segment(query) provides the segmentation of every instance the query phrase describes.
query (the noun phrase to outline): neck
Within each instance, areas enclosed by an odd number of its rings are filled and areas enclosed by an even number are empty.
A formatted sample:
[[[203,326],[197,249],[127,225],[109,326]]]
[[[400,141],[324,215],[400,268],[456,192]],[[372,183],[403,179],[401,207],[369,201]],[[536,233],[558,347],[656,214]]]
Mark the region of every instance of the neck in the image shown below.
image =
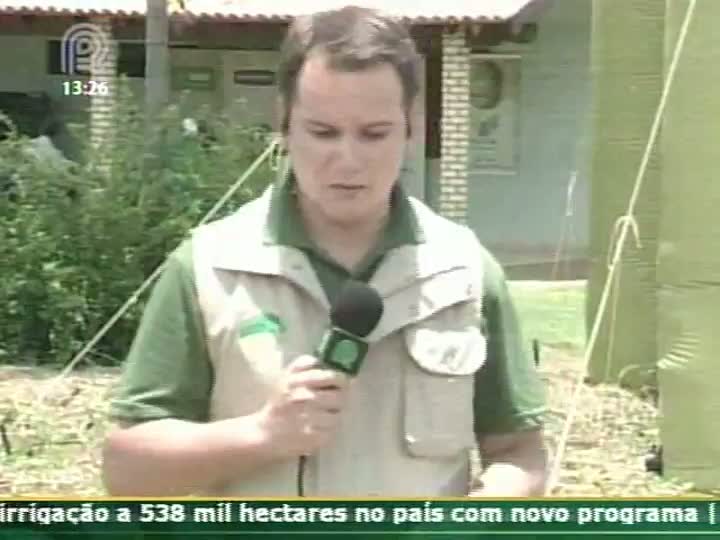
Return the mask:
[[[302,195],[298,195],[299,208],[309,235],[318,246],[334,255],[346,255],[350,258],[360,258],[373,247],[382,233],[389,218],[390,205],[385,206],[373,214],[358,222],[340,222],[331,218],[324,214]]]

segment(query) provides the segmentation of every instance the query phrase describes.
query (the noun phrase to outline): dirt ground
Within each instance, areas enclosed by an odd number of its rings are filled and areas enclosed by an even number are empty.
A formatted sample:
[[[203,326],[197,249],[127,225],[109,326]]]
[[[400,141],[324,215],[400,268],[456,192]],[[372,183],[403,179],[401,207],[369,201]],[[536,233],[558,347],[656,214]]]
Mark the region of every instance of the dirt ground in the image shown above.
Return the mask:
[[[47,371],[0,366],[0,418],[4,432],[0,458],[0,496],[53,495],[76,496],[104,496],[99,476],[99,447],[107,426],[105,415],[117,370],[93,369],[73,374],[60,381],[53,378],[54,373]],[[554,496],[625,496],[678,495],[684,493],[688,487],[667,482],[656,474],[646,472],[644,458],[652,444],[657,442],[656,410],[650,402],[617,388],[603,386],[584,387],[580,395],[561,465],[561,473]],[[548,442],[555,456],[578,376],[579,359],[559,349],[544,351],[540,368],[547,383],[551,408],[547,422]]]

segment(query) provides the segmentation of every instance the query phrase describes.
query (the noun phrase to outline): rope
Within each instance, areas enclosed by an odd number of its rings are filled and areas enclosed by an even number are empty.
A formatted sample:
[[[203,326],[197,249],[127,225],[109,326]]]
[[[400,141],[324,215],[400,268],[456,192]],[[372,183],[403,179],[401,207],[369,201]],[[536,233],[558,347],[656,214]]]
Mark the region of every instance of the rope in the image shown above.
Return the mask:
[[[609,380],[614,358],[613,354],[615,345],[617,315],[618,305],[620,297],[620,286],[622,271],[622,264],[620,262],[617,273],[613,281],[612,292],[612,305],[609,323],[609,332],[607,348],[605,360],[605,367],[604,380]]]
[[[669,93],[689,29],[690,23],[695,12],[697,0],[691,0],[676,44],[659,104],[653,122],[648,140],[640,166],[636,177],[626,213],[619,222],[621,229],[601,298],[596,316],[583,359],[583,369],[579,372],[568,407],[568,413],[553,461],[551,465],[548,481],[545,490],[546,495],[551,494],[559,479],[560,468],[567,446],[570,431],[576,415],[580,394],[583,388],[583,382],[592,352],[596,343],[601,323],[604,316],[615,271],[620,260],[630,224],[634,223],[634,213],[641,187],[664,113]]]
[[[565,214],[563,220],[561,234],[556,251],[555,258],[551,275],[551,280],[555,281],[557,278],[562,255],[566,245],[566,236],[569,227],[572,228],[572,219],[574,215],[574,192],[577,179],[577,171],[573,171],[568,182],[566,197],[566,205]]]
[[[125,303],[106,323],[85,346],[63,369],[59,374],[50,381],[48,390],[41,395],[40,404],[51,392],[91,350],[97,343],[128,310],[136,303],[138,299],[162,272],[165,266],[164,261],[155,270],[135,291]],[[274,153],[278,144],[275,138],[263,152],[246,170],[200,221],[197,226],[201,226],[211,219],[225,204],[266,159]]]
[[[609,380],[612,364],[614,359],[613,354],[615,343],[615,334],[618,304],[620,297],[619,291],[622,272],[622,259],[618,263],[617,275],[613,281],[614,290],[612,296],[612,305],[609,326],[609,337],[606,355],[605,376],[605,380]],[[639,228],[635,219],[628,216],[621,216],[616,222],[610,239],[607,264],[608,270],[611,270],[612,262],[609,255],[612,253],[612,248],[615,244],[617,235],[620,228],[624,222],[628,222],[633,232],[637,248],[639,249],[643,246],[640,240]]]

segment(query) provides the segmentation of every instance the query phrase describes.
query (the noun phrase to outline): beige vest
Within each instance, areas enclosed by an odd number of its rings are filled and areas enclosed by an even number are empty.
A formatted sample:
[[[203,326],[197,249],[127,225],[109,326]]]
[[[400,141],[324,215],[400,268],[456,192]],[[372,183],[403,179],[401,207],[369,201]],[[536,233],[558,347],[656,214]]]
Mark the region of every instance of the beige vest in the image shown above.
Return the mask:
[[[427,238],[425,243],[397,248],[388,253],[370,283],[384,299],[383,319],[368,337],[371,347],[353,387],[339,430],[332,443],[308,459],[305,475],[305,495],[348,497],[377,496],[398,497],[466,496],[469,488],[470,464],[469,451],[475,444],[473,429],[473,375],[485,362],[485,340],[478,327],[482,295],[482,256],[476,237],[470,230],[438,216],[417,199],[411,199]],[[194,264],[199,300],[216,378],[211,397],[211,416],[214,420],[253,413],[263,405],[282,368],[300,354],[312,354],[329,325],[330,306],[306,256],[298,249],[263,244],[263,231],[270,197],[267,190],[261,197],[243,206],[236,214],[195,230],[193,240]],[[295,497],[298,461],[294,459],[258,470],[240,479],[229,478],[212,496]],[[239,327],[264,312],[278,315],[287,329],[278,335],[266,333],[240,339]]]

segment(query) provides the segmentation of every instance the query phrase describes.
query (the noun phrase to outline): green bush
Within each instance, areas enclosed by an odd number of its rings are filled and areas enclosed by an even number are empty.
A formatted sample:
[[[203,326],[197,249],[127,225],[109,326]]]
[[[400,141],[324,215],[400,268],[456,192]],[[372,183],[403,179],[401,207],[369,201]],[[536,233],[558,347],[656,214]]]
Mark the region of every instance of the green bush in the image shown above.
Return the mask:
[[[182,133],[180,107],[170,107],[148,132],[142,114],[128,94],[124,93],[116,111],[113,136],[106,147],[92,149],[89,143],[84,145],[82,162],[64,166],[49,164],[27,154],[28,141],[14,134],[0,144],[0,202],[0,324],[0,363],[64,365],[85,345],[200,220],[270,143],[265,134],[225,122],[204,111],[202,117],[218,139],[207,147]],[[138,323],[144,297],[105,335],[87,358],[93,363],[105,365],[122,361]],[[266,162],[235,194],[214,219],[233,211],[263,190],[274,174]],[[74,137],[90,141],[88,130],[80,127]]]

